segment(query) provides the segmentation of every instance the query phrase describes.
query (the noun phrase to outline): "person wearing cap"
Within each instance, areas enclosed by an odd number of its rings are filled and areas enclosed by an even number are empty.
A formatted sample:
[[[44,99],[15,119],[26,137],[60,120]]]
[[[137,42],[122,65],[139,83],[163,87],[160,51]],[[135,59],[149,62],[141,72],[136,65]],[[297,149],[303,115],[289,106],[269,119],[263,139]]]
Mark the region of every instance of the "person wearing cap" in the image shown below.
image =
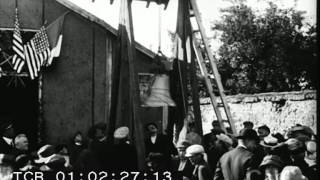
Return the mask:
[[[112,149],[111,155],[112,159],[112,169],[117,170],[123,170],[130,171],[137,170],[137,152],[135,146],[130,143],[129,138],[129,128],[124,126],[116,129],[114,133],[114,145]]]
[[[299,124],[297,124],[297,125],[289,129],[288,134],[287,133],[288,138],[295,138],[299,140],[304,143],[307,141],[311,140],[314,135],[314,133],[313,131],[310,127],[301,125]]]
[[[219,121],[215,120],[212,123],[212,127],[211,132],[205,135],[204,134],[203,140],[203,144],[206,151],[214,146],[214,143],[217,139],[216,135],[223,133],[226,133],[221,129]]]
[[[306,151],[304,143],[299,140],[295,138],[289,138],[285,143],[286,146],[287,144],[287,147],[290,157],[291,160],[290,165],[297,166],[298,166],[304,175],[308,168],[309,167],[304,158],[305,158],[305,151]]]
[[[187,179],[191,179],[192,175],[192,171],[194,168],[189,159],[185,156],[186,152],[186,150],[191,144],[191,143],[185,140],[183,141],[178,141],[177,145],[176,145],[178,152],[178,158],[173,159],[172,164],[173,162],[172,168],[173,166],[173,171],[177,171],[182,173],[183,178]]]
[[[208,164],[205,162],[204,157],[204,152],[205,154],[204,147],[201,145],[200,145],[197,144],[189,146],[186,150],[186,154],[185,155],[190,161],[194,167],[192,174],[191,180],[207,180],[212,179],[212,174]]]
[[[300,168],[296,166],[285,166],[280,175],[280,180],[308,180],[302,173]]]
[[[176,149],[173,143],[169,138],[169,137],[165,135],[158,132],[158,126],[154,123],[147,123],[145,127],[146,131],[145,148],[146,155],[147,157],[151,154],[160,154],[160,156],[156,156],[163,158],[163,161],[158,161],[161,162],[165,162],[166,167],[170,168],[171,160],[172,156],[175,156],[177,153]]]
[[[259,138],[255,130],[249,129],[245,129],[242,133],[237,136],[238,140],[238,146],[232,150],[225,153],[220,159],[217,164],[214,176],[214,180],[220,180],[224,179],[233,180],[241,180],[245,179],[247,171],[258,168],[260,161],[257,160],[253,153],[257,146],[259,142]]]
[[[2,118],[0,122],[0,154],[9,154],[13,151],[14,147],[13,139],[15,135],[14,128],[13,130],[13,125],[9,118],[7,117],[3,118]],[[3,120],[5,121],[2,121]]]
[[[275,155],[268,155],[266,156],[265,156],[259,167],[261,172],[262,172],[262,179],[267,180],[279,180],[280,174],[281,171],[284,166],[284,162],[281,160],[279,156]]]
[[[113,142],[112,144],[111,138],[108,138],[106,134],[106,129],[107,127],[105,123],[98,123],[89,129],[88,135],[91,140],[89,144],[89,149],[92,153],[93,157],[98,164],[93,167],[95,167],[99,169],[108,169],[112,168],[112,164],[110,162],[112,158],[112,154],[110,152]]]
[[[305,143],[306,145],[306,149],[305,160],[307,163],[309,167],[308,168],[305,175],[309,178],[307,179],[318,179],[317,164],[316,159],[317,161],[317,145],[315,141],[311,140]]]

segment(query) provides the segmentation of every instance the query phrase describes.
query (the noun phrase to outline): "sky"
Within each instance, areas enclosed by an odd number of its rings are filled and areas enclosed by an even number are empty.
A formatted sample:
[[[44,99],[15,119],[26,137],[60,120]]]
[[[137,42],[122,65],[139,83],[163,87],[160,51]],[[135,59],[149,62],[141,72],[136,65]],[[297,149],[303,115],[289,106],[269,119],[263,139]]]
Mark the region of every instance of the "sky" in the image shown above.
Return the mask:
[[[166,10],[164,10],[164,5],[160,6],[155,3],[150,3],[149,8],[146,8],[146,2],[134,0],[132,6],[134,35],[136,41],[155,52],[158,50],[159,38],[159,12],[161,15],[161,51],[166,55],[170,57],[171,41],[168,35],[168,31],[174,32],[176,26],[177,8],[178,0],[170,0],[170,1]],[[105,21],[113,27],[117,29],[119,17],[119,12],[120,0],[114,0],[113,5],[110,5],[110,0],[91,0],[66,0],[72,2],[91,13],[95,15],[99,18]],[[210,30],[210,22],[219,20],[220,16],[219,9],[227,7],[232,4],[226,0],[196,0],[204,23],[204,26],[209,37],[214,35]],[[306,11],[306,22],[313,24],[316,24],[316,0],[273,0],[279,7],[288,8],[296,5],[296,9],[299,10]],[[247,4],[258,12],[263,12],[263,11],[267,5],[266,0],[247,0]],[[212,42],[212,47],[215,51],[219,46],[219,43]]]

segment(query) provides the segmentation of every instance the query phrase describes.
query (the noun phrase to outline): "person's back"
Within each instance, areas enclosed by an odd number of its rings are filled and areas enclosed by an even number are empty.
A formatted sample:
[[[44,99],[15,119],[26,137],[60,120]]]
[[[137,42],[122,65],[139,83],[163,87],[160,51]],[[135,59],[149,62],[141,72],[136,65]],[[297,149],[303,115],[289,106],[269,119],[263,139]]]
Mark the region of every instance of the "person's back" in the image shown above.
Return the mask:
[[[246,173],[250,170],[257,168],[260,163],[255,157],[253,153],[256,148],[259,141],[257,134],[254,130],[250,129],[246,129],[237,136],[239,145],[234,149],[224,154],[220,159],[217,165],[215,173],[214,180],[241,180],[245,179]]]
[[[216,170],[216,174],[214,179],[237,180],[239,180],[244,179],[245,175],[245,171],[250,165],[250,161],[251,161],[253,157],[253,153],[247,150],[243,147],[238,147],[226,153],[221,157]]]

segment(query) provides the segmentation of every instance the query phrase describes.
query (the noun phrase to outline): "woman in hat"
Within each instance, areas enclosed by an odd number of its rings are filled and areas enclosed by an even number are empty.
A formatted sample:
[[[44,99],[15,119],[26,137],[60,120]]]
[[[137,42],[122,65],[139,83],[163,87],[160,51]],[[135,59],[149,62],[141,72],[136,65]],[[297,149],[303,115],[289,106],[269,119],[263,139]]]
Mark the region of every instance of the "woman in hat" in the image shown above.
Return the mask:
[[[191,179],[192,180],[207,180],[212,179],[212,174],[208,164],[205,162],[204,158],[204,154],[205,152],[203,146],[197,144],[189,146],[186,150],[186,152],[185,156],[189,158],[190,162],[195,166],[193,172]]]

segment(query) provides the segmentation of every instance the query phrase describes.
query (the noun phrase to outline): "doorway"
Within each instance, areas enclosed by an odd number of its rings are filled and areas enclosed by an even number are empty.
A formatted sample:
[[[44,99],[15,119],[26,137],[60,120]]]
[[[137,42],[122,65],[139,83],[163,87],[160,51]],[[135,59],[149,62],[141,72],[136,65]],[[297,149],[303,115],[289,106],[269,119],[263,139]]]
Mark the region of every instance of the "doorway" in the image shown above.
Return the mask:
[[[28,77],[2,76],[0,79],[0,117],[3,116],[10,117],[13,121],[13,127],[15,130],[16,134],[22,133],[26,134],[29,140],[29,148],[33,151],[36,147],[37,149],[38,129],[39,105],[38,98],[38,80],[32,80]]]

